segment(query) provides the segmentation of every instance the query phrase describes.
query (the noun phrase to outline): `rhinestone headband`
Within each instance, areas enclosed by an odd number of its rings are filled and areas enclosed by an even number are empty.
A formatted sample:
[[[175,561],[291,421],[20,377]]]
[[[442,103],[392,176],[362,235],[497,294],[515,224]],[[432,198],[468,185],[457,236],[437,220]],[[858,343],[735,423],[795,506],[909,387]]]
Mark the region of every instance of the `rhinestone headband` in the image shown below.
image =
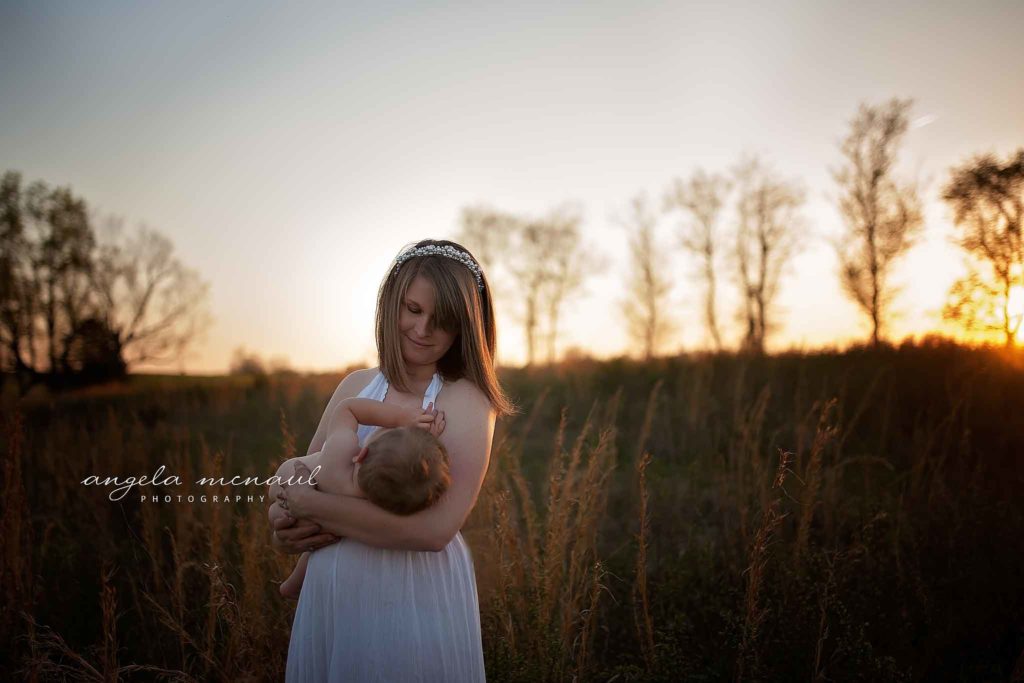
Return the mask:
[[[402,264],[409,259],[420,256],[443,256],[459,262],[466,266],[473,274],[476,280],[479,292],[483,292],[484,287],[482,273],[479,266],[469,254],[449,245],[429,245],[411,249],[399,255],[396,259],[393,274],[397,274]]]

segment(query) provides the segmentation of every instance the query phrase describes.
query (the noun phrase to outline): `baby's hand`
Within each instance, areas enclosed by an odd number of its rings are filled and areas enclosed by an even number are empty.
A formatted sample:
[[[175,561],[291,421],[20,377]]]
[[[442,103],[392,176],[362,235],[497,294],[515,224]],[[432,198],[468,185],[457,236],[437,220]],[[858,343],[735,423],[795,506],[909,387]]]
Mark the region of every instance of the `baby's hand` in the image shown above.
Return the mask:
[[[430,433],[437,437],[441,435],[445,428],[445,414],[443,410],[441,411],[436,411],[435,418],[430,424]]]
[[[404,409],[406,416],[403,421],[403,426],[421,428],[428,431],[430,424],[434,418],[433,411],[419,408],[409,408]]]
[[[426,430],[435,436],[439,436],[444,431],[445,423],[444,412],[436,409],[432,403],[417,416],[413,426]]]

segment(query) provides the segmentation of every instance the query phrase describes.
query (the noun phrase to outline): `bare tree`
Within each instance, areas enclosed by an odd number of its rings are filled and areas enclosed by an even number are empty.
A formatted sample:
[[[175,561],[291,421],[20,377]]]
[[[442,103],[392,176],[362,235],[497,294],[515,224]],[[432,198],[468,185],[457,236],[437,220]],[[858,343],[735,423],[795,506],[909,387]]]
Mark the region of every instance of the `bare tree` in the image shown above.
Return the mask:
[[[515,299],[523,304],[520,316],[527,342],[528,365],[533,363],[540,319],[540,299],[544,282],[542,225],[528,223],[527,219],[485,204],[466,206],[460,211],[457,230],[454,239],[472,252],[487,274],[493,300],[504,299],[503,279],[507,274],[515,283]]]
[[[25,227],[26,220],[20,173],[6,172],[0,182],[0,339],[5,350],[3,370],[17,372],[20,379],[34,373],[36,366],[34,355],[34,328],[38,305],[32,272],[31,244],[28,239]]]
[[[748,352],[763,353],[767,336],[776,329],[773,310],[781,276],[788,262],[796,251],[801,221],[798,212],[804,200],[804,192],[797,183],[776,178],[774,172],[754,157],[741,162],[735,170],[735,181],[738,189],[737,208],[737,228],[732,256],[736,265],[742,300],[740,318],[747,326],[742,348]]]
[[[522,304],[521,320],[523,325],[527,350],[527,365],[531,365],[535,362],[543,303],[542,299],[550,274],[550,252],[547,248],[548,227],[542,220],[523,222],[516,234],[516,246],[509,269],[515,279]]]
[[[858,114],[850,123],[850,132],[840,147],[846,163],[832,174],[840,187],[839,206],[846,228],[834,245],[840,262],[840,277],[844,291],[871,320],[873,346],[879,345],[890,307],[898,290],[888,281],[895,262],[912,247],[923,226],[920,202],[914,185],[897,183],[892,174],[899,144],[908,127],[908,113],[913,101],[894,99],[886,105],[875,107],[861,104]]]
[[[132,237],[123,238],[119,225],[111,225],[108,240],[100,247],[95,262],[93,282],[100,302],[99,313],[110,328],[117,332],[126,364],[159,363],[170,361],[180,356],[210,324],[211,319],[205,307],[210,285],[201,280],[197,272],[184,266],[174,255],[172,242],[158,233],[141,225]]]
[[[459,218],[459,227],[455,240],[470,250],[484,269],[490,271],[510,245],[511,237],[517,227],[517,218],[482,203],[462,208]]]
[[[20,173],[7,172],[0,183],[0,243],[3,247],[0,259],[0,295],[3,301],[0,328],[9,361],[20,374],[35,376],[45,372],[53,378],[67,370],[69,336],[88,315],[89,295],[88,278],[95,241],[84,200],[73,195],[69,188],[52,188],[39,180],[22,189]]]
[[[546,219],[548,238],[549,272],[543,295],[546,303],[547,321],[546,339],[548,363],[555,363],[557,355],[556,348],[563,303],[581,290],[587,268],[601,261],[600,257],[584,247],[580,227],[583,219],[577,207],[564,205],[553,210]]]
[[[90,254],[95,244],[84,201],[74,196],[68,188],[51,189],[41,182],[36,182],[28,188],[26,219],[28,228],[35,233],[29,237],[33,246],[32,269],[36,294],[43,317],[43,329],[46,341],[47,367],[51,375],[65,372],[66,348],[62,342],[81,320],[87,293],[83,281],[90,268]]]
[[[978,156],[951,171],[951,177],[943,193],[943,199],[953,208],[955,225],[962,231],[957,241],[969,259],[969,273],[952,286],[943,314],[944,319],[955,321],[971,331],[997,331],[1003,334],[1006,346],[1012,346],[1021,325],[1021,315],[1010,308],[1011,295],[1024,287],[1024,239],[1021,232],[1024,227],[1024,149],[1020,149],[1003,164],[991,154]]]
[[[22,391],[41,378],[58,385],[73,376],[79,379],[101,379],[123,373],[128,364],[169,360],[168,356],[179,356],[210,321],[204,309],[208,286],[174,257],[172,244],[160,234],[141,227],[135,237],[122,241],[119,220],[106,221],[108,240],[98,240],[87,203],[68,188],[52,188],[39,180],[23,188],[20,173],[6,172],[0,182],[0,339],[3,369],[16,371]]]
[[[258,353],[248,351],[244,346],[240,346],[233,350],[232,357],[229,366],[229,374],[234,375],[266,375],[268,370],[267,365]]]
[[[627,283],[628,296],[621,304],[630,338],[640,345],[644,360],[650,360],[661,347],[670,333],[677,327],[669,317],[667,299],[671,285],[664,251],[658,245],[655,233],[657,216],[646,194],[642,193],[632,198],[626,218],[618,221],[628,233],[630,268]]]
[[[527,365],[533,364],[538,358],[542,343],[546,346],[548,362],[556,359],[560,319],[566,302],[581,291],[586,270],[599,256],[588,251],[582,241],[581,229],[582,217],[577,207],[565,203],[541,217],[529,217],[505,212],[482,204],[462,209],[455,239],[473,252],[486,270],[495,292],[503,291],[500,285],[501,275],[507,273],[512,281],[527,346]]]
[[[731,187],[729,180],[717,174],[708,174],[699,169],[687,180],[675,179],[665,194],[664,204],[666,211],[679,210],[688,218],[679,224],[678,236],[680,245],[687,251],[698,257],[701,263],[701,276],[705,286],[704,309],[704,319],[706,328],[716,350],[721,350],[723,346],[716,313],[716,291],[715,258],[719,240],[717,233],[720,215]]]

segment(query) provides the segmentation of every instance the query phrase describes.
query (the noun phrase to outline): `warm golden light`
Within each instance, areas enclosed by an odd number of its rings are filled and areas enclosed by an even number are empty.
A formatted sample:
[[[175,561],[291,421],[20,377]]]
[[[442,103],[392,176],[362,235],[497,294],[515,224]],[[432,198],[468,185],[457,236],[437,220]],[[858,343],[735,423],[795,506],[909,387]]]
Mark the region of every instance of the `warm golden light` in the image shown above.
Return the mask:
[[[122,217],[126,233],[142,222],[171,240],[174,256],[208,283],[211,326],[173,363],[138,364],[131,372],[223,374],[240,346],[264,359],[283,358],[298,371],[326,371],[375,362],[374,311],[379,281],[402,246],[424,238],[456,238],[462,209],[480,204],[531,218],[568,204],[579,207],[588,255],[584,283],[562,307],[553,345],[556,356],[576,348],[598,358],[640,354],[618,303],[628,296],[629,236],[620,224],[637,192],[646,192],[657,205],[655,235],[672,281],[668,301],[674,332],[665,335],[659,353],[706,349],[715,337],[706,329],[700,256],[679,246],[686,213],[660,206],[669,185],[698,171],[729,175],[744,155],[757,155],[780,178],[803,189],[796,254],[779,275],[768,352],[869,342],[872,321],[844,291],[833,243],[844,226],[834,172],[844,161],[840,146],[860,105],[880,106],[892,98],[914,100],[892,167],[894,179],[931,178],[919,191],[924,232],[890,274],[896,292],[882,335],[891,342],[937,330],[950,287],[962,273],[962,250],[949,240],[960,233],[940,192],[953,168],[985,150],[1004,158],[1021,145],[1024,92],[1008,64],[1020,63],[1021,3],[917,5],[892,12],[806,0],[793,3],[645,3],[642,12],[628,3],[569,3],[539,21],[512,6],[501,19],[481,4],[424,3],[407,25],[382,7],[334,3],[316,13],[290,11],[283,2],[247,12],[243,28],[217,2],[184,21],[174,3],[147,3],[127,14],[114,2],[66,18],[38,3],[3,3],[0,42],[20,59],[0,77],[0,171],[18,171],[26,186],[37,180],[72,189],[101,218]],[[732,245],[738,188],[733,186],[718,224],[715,307],[723,347],[737,349],[748,328]],[[527,360],[526,308],[513,277],[495,277],[500,364],[519,365]],[[1003,343],[1001,298],[985,305],[979,331],[947,325],[959,337]],[[992,97],[972,98],[967,84],[978,77]],[[1024,290],[1013,294],[1013,316],[1024,317]],[[465,31],[494,22],[493,31]]]
[[[1016,331],[1014,337],[1017,343],[1022,342],[1022,327],[1021,322],[1024,317],[1024,286],[1017,285],[1011,288],[1007,303],[1007,310],[1011,329],[1016,327]]]

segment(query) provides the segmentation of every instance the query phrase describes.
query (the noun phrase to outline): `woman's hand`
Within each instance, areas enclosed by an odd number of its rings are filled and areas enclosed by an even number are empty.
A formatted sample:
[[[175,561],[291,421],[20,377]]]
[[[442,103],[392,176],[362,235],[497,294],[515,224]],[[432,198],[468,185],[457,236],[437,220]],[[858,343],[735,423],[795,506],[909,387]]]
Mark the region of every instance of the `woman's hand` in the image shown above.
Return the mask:
[[[320,525],[305,519],[298,519],[289,515],[286,510],[282,509],[275,503],[271,508],[269,515],[271,525],[273,529],[273,546],[284,553],[294,554],[317,549],[336,542],[341,538],[328,533],[323,533]]]
[[[311,481],[312,473],[306,465],[296,461],[294,471],[295,475],[301,483],[289,484],[283,481],[280,486],[281,490],[277,495],[278,502],[290,517],[295,518],[307,517],[309,513],[308,503],[316,490],[316,485]]]

